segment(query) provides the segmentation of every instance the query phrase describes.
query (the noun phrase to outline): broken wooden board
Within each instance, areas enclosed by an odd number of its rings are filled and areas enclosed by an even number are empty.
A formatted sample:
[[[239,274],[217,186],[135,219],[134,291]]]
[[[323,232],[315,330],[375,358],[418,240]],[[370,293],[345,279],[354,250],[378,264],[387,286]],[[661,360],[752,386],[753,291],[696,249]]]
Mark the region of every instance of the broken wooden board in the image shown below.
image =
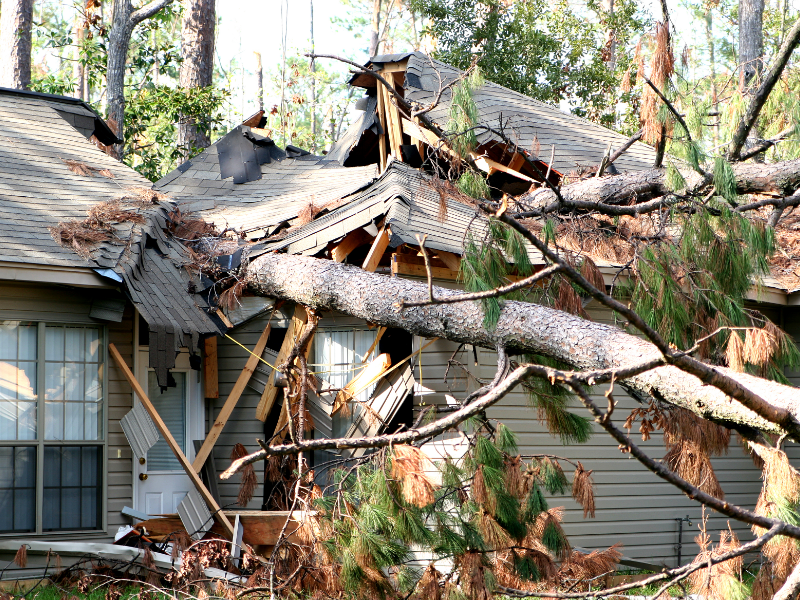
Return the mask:
[[[266,347],[271,329],[271,323],[272,313],[261,335],[248,359],[233,388],[220,411],[193,463],[194,469],[199,472],[211,452],[225,425],[230,417],[258,363],[261,355]]]
[[[376,381],[388,370],[391,365],[391,359],[388,353],[384,353],[379,355],[365,367],[359,371],[357,375],[339,391],[334,402],[332,412],[335,413],[343,407],[347,400],[355,396],[360,392]]]
[[[407,254],[402,254],[394,253],[391,257],[391,273],[394,275],[409,275],[423,278],[427,278],[428,273],[423,258]],[[430,269],[432,278],[455,281],[458,280],[459,272],[445,267],[440,267],[432,266]]]
[[[242,542],[251,545],[274,546],[277,541],[286,519],[291,514],[287,511],[224,511],[226,518],[235,519],[238,514],[243,531]],[[176,532],[186,531],[178,514],[168,514],[160,517],[137,523],[134,529],[145,530],[151,538],[162,538]],[[293,511],[286,532],[288,540],[295,543],[299,543],[296,533],[300,523],[305,517],[304,511]],[[216,521],[209,531],[213,534],[221,535],[222,529]]]
[[[208,399],[214,399],[219,398],[218,358],[217,353],[217,336],[212,336],[204,340],[204,353],[203,357],[204,367],[204,397]]]
[[[286,360],[294,346],[296,339],[300,334],[307,321],[307,314],[304,308],[300,305],[296,305],[294,313],[287,330],[275,365],[277,367]],[[267,383],[256,410],[256,417],[262,422],[266,420],[273,407],[278,391],[274,384],[274,377],[270,376],[267,381]]]
[[[333,262],[343,262],[351,252],[360,246],[372,241],[373,237],[362,228],[359,228],[347,234],[337,246],[332,249],[331,254]]]
[[[387,227],[383,227],[376,237],[362,266],[365,271],[372,272],[376,270],[385,251],[389,244],[391,233],[390,229]]]

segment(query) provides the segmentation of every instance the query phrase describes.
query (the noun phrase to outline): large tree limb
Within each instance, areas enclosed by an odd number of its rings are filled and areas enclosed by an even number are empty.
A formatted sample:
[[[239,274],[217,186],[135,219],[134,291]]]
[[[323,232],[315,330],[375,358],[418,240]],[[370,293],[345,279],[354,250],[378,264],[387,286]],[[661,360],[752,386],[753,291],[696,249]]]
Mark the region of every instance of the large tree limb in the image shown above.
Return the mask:
[[[356,267],[308,257],[267,254],[256,259],[248,267],[249,289],[257,294],[282,298],[320,309],[336,310],[381,326],[402,328],[416,335],[441,338],[493,349],[502,344],[511,354],[536,353],[550,356],[581,370],[619,368],[662,358],[662,354],[653,344],[613,326],[585,320],[573,315],[535,304],[505,301],[497,326],[492,331],[483,327],[484,313],[478,303],[441,304],[400,310],[396,304],[403,301],[420,301],[428,298],[427,286],[423,283],[366,272]],[[800,390],[746,374],[717,367],[714,371],[731,379],[744,389],[763,399],[776,414],[790,416],[789,430],[734,401],[727,394],[674,366],[663,366],[627,379],[626,384],[637,393],[657,397],[671,404],[685,408],[704,418],[736,427],[783,435],[800,424]],[[451,290],[434,288],[436,297],[444,297],[456,293]]]
[[[519,198],[520,204],[530,206],[533,210],[514,214],[519,217],[537,216],[562,210],[593,210],[614,215],[624,214],[637,215],[657,210],[668,204],[664,197],[670,193],[665,183],[666,169],[651,169],[627,174],[582,180],[562,187],[560,191],[561,201],[551,189],[539,188]],[[736,163],[733,167],[739,194],[761,193],[789,196],[800,188],[800,159],[771,164]],[[684,175],[689,189],[697,190],[705,181],[700,175],[691,172]]]
[[[739,160],[741,152],[748,135],[755,124],[772,90],[778,81],[791,55],[800,42],[800,19],[798,19],[786,37],[768,73],[764,76],[763,81],[754,95],[734,134],[730,145],[729,156],[730,160]]]

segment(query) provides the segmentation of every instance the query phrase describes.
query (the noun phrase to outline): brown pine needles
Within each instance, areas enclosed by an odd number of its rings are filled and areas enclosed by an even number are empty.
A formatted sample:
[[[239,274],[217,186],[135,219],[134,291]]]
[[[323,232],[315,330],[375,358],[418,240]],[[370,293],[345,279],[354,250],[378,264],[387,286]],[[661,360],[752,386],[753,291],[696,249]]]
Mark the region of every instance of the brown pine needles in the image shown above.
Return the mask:
[[[435,500],[435,491],[438,487],[429,474],[434,472],[435,467],[424,453],[418,448],[404,444],[393,446],[393,454],[391,464],[391,474],[400,484],[404,500],[410,504],[422,507],[432,504]]]
[[[247,506],[252,499],[258,484],[257,478],[254,467],[251,464],[244,467],[241,471],[241,480],[238,493],[237,504],[243,507]],[[231,456],[232,461],[245,457],[249,454],[247,450],[241,443],[237,443],[232,449]]]
[[[592,470],[585,470],[581,463],[577,461],[577,466],[573,477],[572,496],[583,507],[583,515],[585,519],[588,515],[593,519],[595,516],[595,499],[593,487]]]

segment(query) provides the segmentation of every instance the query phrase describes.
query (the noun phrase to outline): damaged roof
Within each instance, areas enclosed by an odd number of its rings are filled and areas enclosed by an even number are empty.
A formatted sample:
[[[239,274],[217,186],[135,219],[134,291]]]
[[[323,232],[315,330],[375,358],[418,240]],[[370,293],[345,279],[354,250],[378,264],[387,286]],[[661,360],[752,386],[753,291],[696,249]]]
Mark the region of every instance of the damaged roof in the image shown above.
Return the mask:
[[[190,276],[182,266],[189,262],[186,249],[167,238],[175,205],[151,192],[151,183],[132,169],[104,153],[62,115],[57,105],[82,108],[78,104],[47,95],[0,90],[0,262],[92,269],[121,285],[148,324],[157,350],[151,354],[151,366],[156,369],[161,384],[166,385],[168,369],[173,367],[177,350],[186,346],[196,354],[201,336],[220,332],[213,320],[202,310],[205,304],[199,296],[187,293]],[[93,208],[100,219],[108,219],[101,228],[84,227]],[[82,228],[89,230],[90,242],[81,242]],[[112,207],[101,203],[118,200]],[[120,215],[119,210],[134,216]]]
[[[612,152],[624,144],[628,138],[600,125],[562,111],[557,107],[533,99],[487,80],[484,85],[472,92],[479,115],[479,122],[498,130],[502,128],[507,136],[542,160],[549,162],[551,147],[555,147],[553,168],[562,174],[567,174],[578,166],[598,165],[610,146]],[[462,71],[419,52],[401,54],[376,56],[367,64],[379,68],[407,60],[404,84],[405,100],[427,107],[435,100],[439,90],[456,80]],[[614,163],[620,172],[651,169],[655,159],[655,149],[638,141]],[[428,113],[431,120],[445,131],[448,125],[452,91],[449,87],[443,93],[439,104]],[[375,87],[377,81],[371,76],[357,75],[350,81],[354,85],[367,88]],[[478,144],[502,140],[490,132],[478,132]]]
[[[431,177],[419,170],[399,161],[391,161],[382,175],[373,185],[345,199],[341,207],[290,232],[283,239],[259,244],[248,254],[252,257],[264,252],[284,250],[291,254],[316,254],[325,248],[329,242],[336,241],[355,229],[377,223],[385,216],[384,224],[390,227],[391,231],[389,246],[393,248],[405,243],[418,244],[415,234],[427,234],[426,247],[462,255],[468,233],[480,239],[486,230],[487,220],[475,208],[441,194],[434,185]],[[446,210],[441,210],[443,202]]]
[[[214,224],[218,229],[233,228],[250,239],[257,239],[271,234],[280,226],[294,219],[304,210],[309,210],[312,204],[315,216],[329,204],[356,192],[373,182],[378,175],[377,165],[352,168],[345,168],[338,162],[327,157],[290,152],[288,156],[267,138],[253,133],[250,127],[240,125],[210,147],[157,182],[155,188],[176,198],[184,211],[199,212],[206,221]],[[258,156],[258,150],[265,147],[270,148],[269,155]],[[230,156],[232,147],[237,148],[233,160]],[[258,175],[252,172],[258,166]]]

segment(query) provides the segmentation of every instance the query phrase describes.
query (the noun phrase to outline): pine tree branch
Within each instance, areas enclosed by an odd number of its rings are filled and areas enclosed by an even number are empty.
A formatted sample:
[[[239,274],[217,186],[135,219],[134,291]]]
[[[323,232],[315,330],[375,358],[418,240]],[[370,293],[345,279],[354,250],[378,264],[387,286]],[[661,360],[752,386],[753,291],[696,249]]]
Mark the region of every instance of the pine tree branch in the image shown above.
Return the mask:
[[[729,160],[734,161],[741,160],[741,152],[748,135],[755,124],[763,107],[787,64],[791,55],[800,42],[800,17],[794,25],[786,37],[769,71],[765,76],[761,84],[755,93],[733,136],[728,154]]]
[[[236,460],[221,474],[220,479],[228,479],[245,466],[265,459],[271,455],[295,454],[304,451],[361,448],[377,448],[397,444],[409,444],[438,435],[460,424],[483,411],[497,402],[535,371],[530,369],[537,366],[522,364],[501,381],[497,381],[497,374],[494,384],[482,388],[477,392],[485,392],[481,399],[467,405],[443,418],[422,427],[403,432],[358,438],[341,438],[308,440],[302,443],[298,443],[270,446],[259,440],[262,450]],[[588,385],[596,385],[612,381],[621,382],[628,378],[648,371],[664,364],[662,359],[654,359],[628,367],[579,372],[565,371],[564,376]],[[507,360],[503,351],[498,347],[498,375],[504,371]],[[479,394],[472,392],[467,401]]]
[[[132,25],[135,26],[145,20],[150,18],[164,8],[173,3],[173,0],[154,0],[131,13],[129,19]]]
[[[499,297],[527,287],[560,271],[561,267],[558,265],[553,265],[537,272],[530,276],[507,285],[496,288],[492,290],[471,293],[467,293],[444,297],[437,297],[432,300],[418,301],[410,301],[400,300],[396,306],[400,309],[438,304],[447,304],[491,298]]]
[[[650,585],[674,578],[669,582],[669,586],[695,572],[709,567],[709,560],[701,563],[692,563],[656,574],[638,581],[624,584],[609,588],[584,592],[568,593],[553,591],[529,592],[503,586],[497,586],[498,590],[511,597],[522,598],[536,597],[569,599],[602,598]],[[784,533],[782,525],[776,525],[761,536],[728,552],[710,558],[710,564],[713,566],[758,550],[775,537]]]
[[[796,439],[800,439],[800,422],[787,408],[778,408],[719,369],[697,360],[671,347],[656,330],[649,326],[640,315],[626,305],[593,286],[580,273],[546,245],[539,238],[513,218],[501,214],[500,220],[511,226],[524,237],[551,262],[561,265],[563,274],[586,291],[591,297],[619,314],[645,335],[663,355],[666,362],[698,378],[706,384],[715,387],[764,419],[778,425]]]

